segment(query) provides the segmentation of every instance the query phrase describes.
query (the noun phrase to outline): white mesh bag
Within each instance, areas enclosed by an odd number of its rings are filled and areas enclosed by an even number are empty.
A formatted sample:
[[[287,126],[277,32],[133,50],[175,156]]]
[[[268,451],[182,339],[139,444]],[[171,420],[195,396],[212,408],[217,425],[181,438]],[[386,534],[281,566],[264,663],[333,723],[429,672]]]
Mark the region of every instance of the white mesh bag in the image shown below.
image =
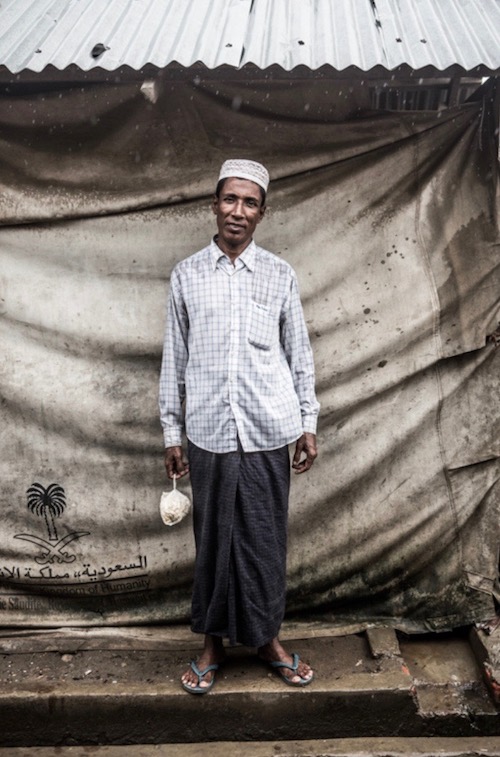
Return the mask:
[[[168,526],[172,526],[182,521],[189,512],[191,508],[191,503],[190,499],[176,488],[176,479],[174,476],[173,483],[173,490],[170,492],[163,492],[161,496],[160,505],[160,513],[163,523]]]

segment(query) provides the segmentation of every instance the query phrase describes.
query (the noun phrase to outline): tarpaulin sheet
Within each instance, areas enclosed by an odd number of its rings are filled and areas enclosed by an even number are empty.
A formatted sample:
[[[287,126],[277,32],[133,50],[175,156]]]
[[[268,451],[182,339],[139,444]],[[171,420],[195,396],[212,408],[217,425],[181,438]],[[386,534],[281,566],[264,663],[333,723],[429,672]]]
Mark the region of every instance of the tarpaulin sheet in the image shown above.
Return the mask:
[[[207,244],[215,230],[210,201],[221,161],[233,155],[264,161],[272,176],[268,213],[257,229],[257,242],[288,260],[296,268],[316,362],[320,407],[319,458],[310,473],[293,479],[290,507],[288,610],[310,618],[321,614],[334,624],[384,622],[415,629],[447,629],[493,616],[498,570],[499,447],[498,350],[486,337],[498,327],[500,282],[497,226],[495,128],[490,89],[475,102],[439,112],[359,113],[339,120],[336,102],[342,95],[322,81],[164,82],[146,98],[135,84],[3,88],[0,115],[1,457],[0,624],[38,626],[182,622],[188,621],[194,550],[190,518],[170,530],[161,523],[157,506],[165,483],[157,388],[169,274],[176,262]]]

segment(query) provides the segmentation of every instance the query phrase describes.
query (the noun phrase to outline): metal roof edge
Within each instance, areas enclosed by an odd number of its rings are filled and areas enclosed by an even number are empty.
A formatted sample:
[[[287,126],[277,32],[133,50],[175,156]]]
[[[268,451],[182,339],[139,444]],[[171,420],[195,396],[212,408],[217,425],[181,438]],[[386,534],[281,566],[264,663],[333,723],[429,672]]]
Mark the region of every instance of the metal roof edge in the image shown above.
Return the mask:
[[[39,73],[26,69],[16,73],[11,72],[6,66],[0,65],[0,82],[53,82],[57,81],[94,82],[99,81],[117,84],[126,82],[139,81],[150,78],[175,79],[194,79],[198,76],[208,79],[232,79],[236,80],[255,79],[303,79],[318,78],[331,79],[348,78],[369,80],[374,79],[385,79],[389,77],[422,78],[468,76],[472,75],[479,77],[500,76],[500,68],[493,70],[481,64],[468,71],[457,63],[443,70],[431,65],[418,69],[413,69],[405,63],[391,69],[378,65],[366,71],[355,66],[351,66],[338,70],[327,64],[313,70],[302,64],[289,71],[276,64],[263,69],[249,62],[242,67],[223,65],[211,69],[201,62],[186,67],[174,61],[162,69],[150,63],[138,70],[126,65],[112,70],[96,67],[86,71],[73,64],[62,70],[50,64]]]

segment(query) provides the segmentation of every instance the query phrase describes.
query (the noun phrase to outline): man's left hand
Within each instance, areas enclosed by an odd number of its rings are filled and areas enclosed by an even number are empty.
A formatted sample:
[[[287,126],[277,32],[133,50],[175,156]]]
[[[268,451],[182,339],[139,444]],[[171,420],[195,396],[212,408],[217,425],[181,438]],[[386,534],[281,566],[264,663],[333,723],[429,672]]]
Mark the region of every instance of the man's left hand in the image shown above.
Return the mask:
[[[309,432],[304,432],[301,437],[297,440],[294,457],[293,458],[292,467],[298,475],[299,474],[308,471],[312,466],[318,454],[317,449],[316,435]],[[301,459],[304,454],[305,454],[305,458]]]

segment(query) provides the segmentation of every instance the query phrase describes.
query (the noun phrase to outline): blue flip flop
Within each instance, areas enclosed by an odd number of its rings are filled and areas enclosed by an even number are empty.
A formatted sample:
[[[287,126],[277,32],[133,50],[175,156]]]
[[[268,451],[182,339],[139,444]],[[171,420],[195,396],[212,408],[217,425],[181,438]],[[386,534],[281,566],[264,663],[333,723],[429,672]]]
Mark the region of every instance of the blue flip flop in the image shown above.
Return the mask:
[[[207,686],[201,687],[201,683],[205,675],[209,672],[219,670],[219,664],[213,664],[208,666],[202,671],[200,671],[196,664],[195,660],[192,660],[190,664],[192,670],[198,678],[198,685],[193,687],[181,682],[184,689],[190,693],[195,694],[205,694],[209,692],[215,683],[215,674],[210,682]]]
[[[285,683],[290,686],[301,687],[308,685],[315,678],[313,673],[310,678],[301,678],[301,680],[297,682],[293,681],[280,670],[282,668],[288,669],[299,675],[297,672],[300,660],[300,656],[296,653],[292,654],[293,663],[291,664],[279,661],[274,661],[269,663],[270,665]]]

